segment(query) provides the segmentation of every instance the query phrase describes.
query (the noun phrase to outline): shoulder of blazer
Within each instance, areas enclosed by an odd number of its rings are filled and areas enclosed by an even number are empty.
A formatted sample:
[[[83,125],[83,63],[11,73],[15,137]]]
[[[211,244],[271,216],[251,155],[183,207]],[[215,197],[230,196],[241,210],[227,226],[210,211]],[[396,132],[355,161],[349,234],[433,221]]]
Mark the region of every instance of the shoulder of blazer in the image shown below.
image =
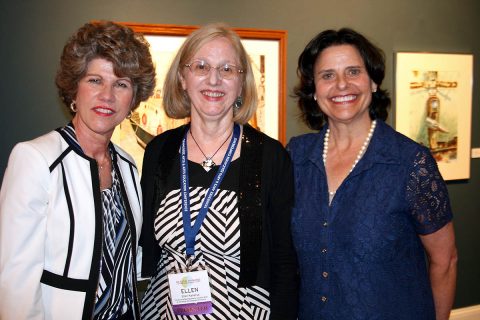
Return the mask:
[[[65,156],[71,152],[74,152],[78,156],[82,158],[91,163],[95,161],[95,160],[85,155],[78,144],[74,142],[72,138],[60,128],[58,128],[54,131],[58,136],[59,143],[63,146],[64,150],[52,164],[50,168],[52,172],[52,170],[62,161]]]
[[[184,125],[174,129],[169,130],[162,134],[156,137],[147,147],[146,153],[148,152],[150,155],[150,160],[156,164],[158,170],[162,171],[164,174],[168,174],[170,170],[164,170],[169,168],[173,163],[172,159],[178,154],[182,139],[189,128],[189,125]]]
[[[71,146],[68,142],[59,131],[59,129],[56,129],[34,139],[26,142],[20,142],[23,144],[27,144],[38,150],[43,156],[46,160],[49,165],[50,172],[52,172],[68,153],[69,153],[73,150]]]

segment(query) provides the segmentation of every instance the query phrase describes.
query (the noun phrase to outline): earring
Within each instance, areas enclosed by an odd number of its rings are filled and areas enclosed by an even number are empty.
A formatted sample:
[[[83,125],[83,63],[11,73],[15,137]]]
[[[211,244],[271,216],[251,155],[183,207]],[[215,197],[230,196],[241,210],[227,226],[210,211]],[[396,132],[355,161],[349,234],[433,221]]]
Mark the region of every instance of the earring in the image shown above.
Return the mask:
[[[133,114],[133,113],[131,109],[129,113],[126,117],[126,119],[131,119]]]
[[[233,105],[233,108],[237,110],[243,105],[243,98],[240,96],[238,96],[235,101]]]
[[[74,101],[72,101],[70,105],[70,108],[73,113],[76,113],[77,111],[76,102]]]
[[[316,102],[317,101],[317,97],[315,93],[313,96],[313,98]]]

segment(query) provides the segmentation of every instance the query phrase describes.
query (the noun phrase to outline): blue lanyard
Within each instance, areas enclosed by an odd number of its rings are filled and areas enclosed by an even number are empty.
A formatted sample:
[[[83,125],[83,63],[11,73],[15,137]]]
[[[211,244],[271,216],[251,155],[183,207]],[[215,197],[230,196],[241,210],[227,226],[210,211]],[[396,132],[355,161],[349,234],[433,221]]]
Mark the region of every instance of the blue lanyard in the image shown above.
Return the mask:
[[[189,189],[189,182],[187,156],[187,132],[183,138],[180,152],[181,164],[181,182],[182,212],[184,232],[186,244],[186,252],[187,256],[193,256],[195,252],[195,239],[206,216],[209,208],[218,189],[226,173],[236,149],[240,135],[240,125],[234,124],[233,136],[229,144],[227,152],[218,170],[212,183],[207,191],[198,215],[193,226],[191,224]]]

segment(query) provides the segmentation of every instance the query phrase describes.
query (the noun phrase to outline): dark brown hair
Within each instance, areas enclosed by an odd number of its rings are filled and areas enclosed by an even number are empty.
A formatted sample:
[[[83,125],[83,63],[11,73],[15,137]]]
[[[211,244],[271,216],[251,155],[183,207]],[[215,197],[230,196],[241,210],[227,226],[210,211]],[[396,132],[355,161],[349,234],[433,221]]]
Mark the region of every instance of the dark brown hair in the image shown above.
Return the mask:
[[[314,73],[314,67],[317,60],[322,51],[329,47],[339,45],[350,45],[356,48],[360,54],[363,60],[370,79],[378,86],[376,92],[372,94],[372,101],[369,107],[369,114],[372,119],[377,119],[386,120],[388,113],[388,108],[391,102],[387,91],[379,88],[385,76],[385,60],[383,51],[373,44],[361,34],[349,28],[343,28],[337,31],[335,30],[327,30],[320,33],[309,42],[300,56],[298,60],[297,74],[301,82],[295,87],[293,96],[297,99],[297,103],[300,110],[302,119],[312,130],[320,130],[327,120],[325,116],[314,99],[315,90]]]

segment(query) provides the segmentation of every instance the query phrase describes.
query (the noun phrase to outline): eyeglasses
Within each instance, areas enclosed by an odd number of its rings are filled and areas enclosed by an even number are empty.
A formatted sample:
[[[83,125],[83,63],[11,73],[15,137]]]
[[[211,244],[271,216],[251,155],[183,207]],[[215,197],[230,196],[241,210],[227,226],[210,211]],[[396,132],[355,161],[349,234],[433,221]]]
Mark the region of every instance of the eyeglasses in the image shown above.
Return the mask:
[[[243,73],[244,71],[236,66],[229,64],[225,64],[215,67],[213,67],[204,61],[196,61],[185,65],[185,67],[189,68],[192,73],[196,76],[207,76],[212,68],[217,70],[221,78],[226,80],[230,80],[236,77],[238,73]]]

